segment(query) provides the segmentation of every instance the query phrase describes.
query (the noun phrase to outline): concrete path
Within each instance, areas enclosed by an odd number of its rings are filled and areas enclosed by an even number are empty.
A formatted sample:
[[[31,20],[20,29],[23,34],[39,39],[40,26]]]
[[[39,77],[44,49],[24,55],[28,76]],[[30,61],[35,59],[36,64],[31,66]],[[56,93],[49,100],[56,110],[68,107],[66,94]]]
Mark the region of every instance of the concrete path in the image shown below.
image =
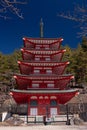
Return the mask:
[[[69,126],[63,125],[62,127],[61,125],[59,126],[48,125],[46,126],[23,126],[19,127],[21,126],[15,127],[17,126],[11,127],[0,127],[0,130],[87,130],[87,126],[75,126],[77,125]]]

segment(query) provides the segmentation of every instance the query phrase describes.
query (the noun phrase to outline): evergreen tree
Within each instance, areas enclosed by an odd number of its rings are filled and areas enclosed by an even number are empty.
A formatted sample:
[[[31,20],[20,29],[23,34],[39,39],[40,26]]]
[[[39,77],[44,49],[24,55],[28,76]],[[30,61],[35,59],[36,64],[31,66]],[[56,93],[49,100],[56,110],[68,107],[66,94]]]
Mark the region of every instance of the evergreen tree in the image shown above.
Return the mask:
[[[13,79],[12,81],[14,73],[18,73],[19,71],[18,65],[17,62],[19,60],[21,60],[21,54],[19,50],[15,50],[11,55],[2,55],[4,54],[0,53],[0,80],[1,86],[2,88],[4,84],[5,86],[6,84],[7,88],[12,86],[12,85]]]

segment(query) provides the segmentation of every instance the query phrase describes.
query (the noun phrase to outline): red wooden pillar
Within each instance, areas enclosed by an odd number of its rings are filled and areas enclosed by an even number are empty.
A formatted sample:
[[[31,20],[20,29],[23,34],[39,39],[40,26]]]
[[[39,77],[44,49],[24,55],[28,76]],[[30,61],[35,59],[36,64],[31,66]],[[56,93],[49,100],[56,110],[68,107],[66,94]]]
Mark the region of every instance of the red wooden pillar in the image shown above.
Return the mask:
[[[30,115],[30,98],[28,96],[28,104],[27,102],[28,106],[28,115]]]
[[[57,97],[56,102],[57,100],[57,107],[56,105],[57,109],[57,115],[59,115],[60,108],[59,105],[58,97],[56,96]]]

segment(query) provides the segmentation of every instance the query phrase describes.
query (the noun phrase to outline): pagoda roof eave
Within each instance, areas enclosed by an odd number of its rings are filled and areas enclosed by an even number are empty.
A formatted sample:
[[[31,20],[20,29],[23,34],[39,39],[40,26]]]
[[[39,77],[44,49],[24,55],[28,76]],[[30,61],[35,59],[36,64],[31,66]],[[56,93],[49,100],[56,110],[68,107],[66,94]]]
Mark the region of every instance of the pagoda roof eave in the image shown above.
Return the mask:
[[[22,64],[26,66],[26,65],[29,66],[55,66],[68,65],[70,63],[67,61],[63,62],[59,62],[53,61],[54,62],[50,61],[45,61],[47,62],[41,61],[42,62],[36,61],[29,61],[31,62],[23,61],[18,61],[18,64],[21,65]]]
[[[11,91],[11,92],[22,93],[30,94],[37,93],[53,93],[64,94],[69,93],[78,92],[78,89],[74,89],[64,90],[53,89],[55,90],[51,89],[42,89],[44,90],[40,89],[35,89],[21,90],[14,89],[12,90]]]
[[[52,44],[58,42],[60,42],[60,44],[63,40],[63,38],[31,38],[25,37],[23,38],[24,44],[25,47],[25,43],[28,42],[32,44],[38,44],[36,43],[41,44]]]
[[[74,97],[78,95],[79,94],[78,90],[59,90],[55,91],[45,90],[41,91],[41,90],[36,91],[34,90],[12,90],[11,89],[10,94],[15,100],[18,104],[28,103],[28,99],[30,99],[32,95],[33,96],[46,96],[46,95],[50,97],[50,99],[52,95],[53,97],[55,95],[56,96],[59,103],[60,104],[65,104],[66,103]]]
[[[29,61],[25,60],[20,60],[17,62],[29,63],[60,63],[58,64],[64,63],[68,63],[66,62],[70,63],[67,61],[59,61],[61,62],[57,61],[39,61],[41,62],[33,60]]]
[[[42,38],[36,37],[38,38],[34,37],[33,38],[31,37],[23,37],[23,40],[27,40],[25,39],[32,40],[62,40],[63,42],[63,38],[59,37],[61,38],[58,37],[54,38]]]
[[[63,53],[67,50],[64,49],[58,50],[35,50],[31,49],[33,50],[27,49],[22,48],[21,51],[22,52],[24,53],[25,52],[29,54],[29,53],[32,54],[41,54],[39,55],[44,54],[48,54],[46,55],[53,54]]]
[[[15,74],[14,77],[15,79],[20,78],[28,79],[29,80],[33,80],[31,79],[36,80],[34,79],[39,80],[41,79],[46,80],[46,79],[49,80],[53,79],[53,80],[65,78],[73,79],[75,77],[73,75],[69,74],[60,75],[52,74],[32,74],[28,75],[20,74]]]

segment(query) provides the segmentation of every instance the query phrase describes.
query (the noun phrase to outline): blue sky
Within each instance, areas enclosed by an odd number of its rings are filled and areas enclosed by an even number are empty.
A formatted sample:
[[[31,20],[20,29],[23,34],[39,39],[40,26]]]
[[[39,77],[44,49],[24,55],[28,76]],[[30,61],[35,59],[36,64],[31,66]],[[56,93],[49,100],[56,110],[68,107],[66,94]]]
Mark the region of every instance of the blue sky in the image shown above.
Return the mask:
[[[68,44],[71,48],[76,48],[79,42],[81,42],[81,38],[77,38],[77,33],[79,30],[79,28],[77,28],[78,24],[73,21],[70,21],[68,20],[57,16],[58,13],[72,11],[74,6],[74,3],[79,3],[79,1],[80,0],[27,0],[28,2],[28,4],[20,6],[21,10],[23,13],[24,18],[23,20],[19,18],[13,14],[10,14],[11,20],[8,20],[0,19],[0,52],[2,52],[4,54],[11,54],[14,50],[19,49],[23,46],[23,43],[22,38],[25,37],[40,37],[40,20],[42,17],[44,24],[44,37],[49,38],[51,38],[62,37],[64,40],[62,44],[64,45]],[[81,3],[82,1],[82,0],[80,1]]]

